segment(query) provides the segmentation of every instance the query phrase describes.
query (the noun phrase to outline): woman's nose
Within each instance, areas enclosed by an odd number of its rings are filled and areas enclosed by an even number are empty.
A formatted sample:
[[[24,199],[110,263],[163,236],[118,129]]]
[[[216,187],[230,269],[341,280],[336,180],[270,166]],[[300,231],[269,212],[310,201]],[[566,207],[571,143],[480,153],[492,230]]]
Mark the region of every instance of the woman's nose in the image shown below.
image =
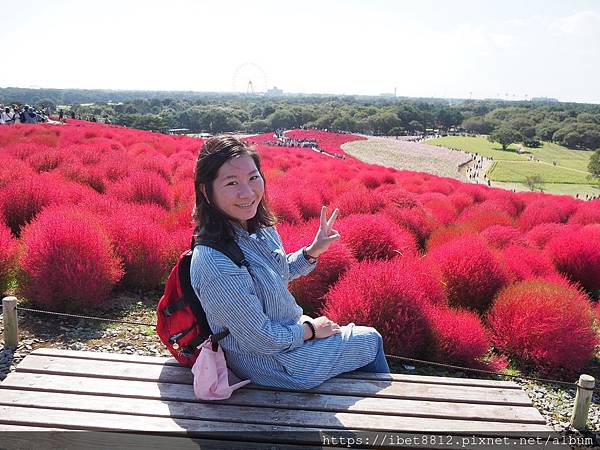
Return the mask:
[[[238,191],[238,196],[242,198],[245,198],[253,195],[253,192],[250,186],[246,184],[240,184]]]

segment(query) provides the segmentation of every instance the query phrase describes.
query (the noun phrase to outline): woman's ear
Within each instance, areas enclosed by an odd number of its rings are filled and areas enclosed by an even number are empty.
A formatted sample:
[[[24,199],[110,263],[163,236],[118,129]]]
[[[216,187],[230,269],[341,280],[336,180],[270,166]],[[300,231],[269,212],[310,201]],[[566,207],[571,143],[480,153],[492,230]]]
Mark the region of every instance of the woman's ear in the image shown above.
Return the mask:
[[[205,186],[204,184],[200,184],[200,190],[205,198],[206,202],[209,204],[210,204],[210,202],[207,195]]]

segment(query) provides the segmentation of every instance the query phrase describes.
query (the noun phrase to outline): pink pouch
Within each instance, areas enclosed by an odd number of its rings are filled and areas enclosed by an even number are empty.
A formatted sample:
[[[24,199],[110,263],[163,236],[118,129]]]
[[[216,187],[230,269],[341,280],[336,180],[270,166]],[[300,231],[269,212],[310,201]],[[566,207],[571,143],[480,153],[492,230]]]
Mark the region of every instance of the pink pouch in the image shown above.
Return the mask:
[[[198,357],[191,370],[194,376],[193,386],[195,395],[197,399],[206,400],[221,400],[229,398],[234,390],[241,388],[250,382],[250,380],[239,381],[231,385],[229,381],[230,378],[223,351],[219,345],[215,343],[216,351],[213,350],[213,345],[208,338],[204,343],[200,345],[201,350]],[[231,372],[231,379],[237,381],[240,380]]]

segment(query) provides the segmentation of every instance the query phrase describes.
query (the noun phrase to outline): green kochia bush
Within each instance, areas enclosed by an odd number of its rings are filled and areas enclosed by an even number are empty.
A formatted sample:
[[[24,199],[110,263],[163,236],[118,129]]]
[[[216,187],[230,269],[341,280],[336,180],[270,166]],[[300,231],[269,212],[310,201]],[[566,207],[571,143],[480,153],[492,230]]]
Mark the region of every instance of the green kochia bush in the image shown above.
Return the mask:
[[[123,274],[121,262],[113,251],[109,238],[95,217],[88,212],[70,207],[48,207],[23,230],[22,239],[25,248],[21,263],[23,273],[20,288],[24,296],[51,309],[73,311],[81,308],[98,306],[105,299]]]

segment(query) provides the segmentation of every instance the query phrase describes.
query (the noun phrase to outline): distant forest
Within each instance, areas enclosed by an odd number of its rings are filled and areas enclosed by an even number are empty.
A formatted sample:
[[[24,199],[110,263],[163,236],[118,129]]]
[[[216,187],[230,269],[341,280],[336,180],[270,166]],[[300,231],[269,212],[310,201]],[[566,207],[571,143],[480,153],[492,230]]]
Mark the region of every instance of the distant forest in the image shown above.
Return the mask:
[[[8,104],[17,103],[49,108],[55,111],[60,107],[65,107],[83,118],[108,116],[112,123],[147,130],[164,131],[174,128],[186,128],[193,132],[217,133],[231,131],[258,133],[281,128],[311,127],[376,135],[401,135],[421,133],[426,130],[461,130],[476,134],[489,134],[494,131],[509,129],[517,132],[523,142],[531,146],[539,145],[539,141],[551,141],[573,149],[592,150],[600,148],[600,105],[591,104],[523,101],[422,99],[355,96],[303,96],[299,95],[274,97],[177,91],[131,91],[0,88],[0,103]]]

